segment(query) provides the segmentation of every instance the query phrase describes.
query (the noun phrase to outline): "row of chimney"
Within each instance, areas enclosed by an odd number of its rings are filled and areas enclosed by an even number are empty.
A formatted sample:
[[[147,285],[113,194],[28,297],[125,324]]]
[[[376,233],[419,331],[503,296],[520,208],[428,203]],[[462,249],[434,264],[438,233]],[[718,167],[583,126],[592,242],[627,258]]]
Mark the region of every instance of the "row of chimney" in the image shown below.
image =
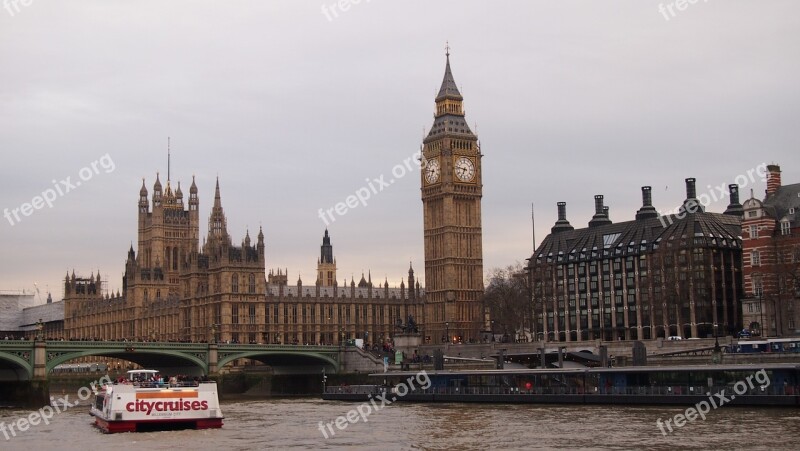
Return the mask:
[[[687,198],[676,212],[668,212],[668,216],[674,214],[680,218],[685,214],[705,211],[704,207],[697,198],[695,178],[685,178]],[[637,211],[635,219],[640,220],[662,217],[652,204],[651,186],[643,186],[642,191],[642,207]],[[609,207],[603,205],[603,195],[595,195],[595,213],[588,224],[590,228],[613,223],[609,217]],[[780,166],[772,164],[766,166],[767,185],[766,192],[767,197],[776,193],[781,187],[781,171]],[[736,183],[728,185],[730,198],[730,203],[724,213],[730,215],[742,217],[744,212],[742,206],[739,202],[739,187]],[[566,218],[566,202],[558,202],[558,219],[551,229],[551,233],[557,233],[574,229]],[[671,217],[668,223],[672,223]]]
[[[704,207],[697,198],[696,191],[696,178],[685,178],[687,198],[675,213],[681,216],[686,213],[705,212]],[[660,217],[659,213],[652,204],[652,188],[648,186],[642,186],[642,207],[636,212],[635,220],[642,220]],[[613,223],[609,217],[609,207],[603,204],[604,195],[595,195],[595,213],[587,225],[591,228]],[[730,198],[730,203],[723,214],[743,216],[743,209],[739,201],[739,187],[736,183],[728,185]],[[558,202],[558,219],[551,229],[551,233],[575,230],[566,218],[566,202]]]

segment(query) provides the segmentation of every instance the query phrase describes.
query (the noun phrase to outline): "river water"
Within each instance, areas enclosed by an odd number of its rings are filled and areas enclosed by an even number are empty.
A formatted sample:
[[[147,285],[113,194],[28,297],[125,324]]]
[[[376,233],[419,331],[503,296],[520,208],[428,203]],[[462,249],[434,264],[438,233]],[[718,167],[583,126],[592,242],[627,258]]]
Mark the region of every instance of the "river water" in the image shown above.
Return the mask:
[[[540,449],[689,449],[800,450],[800,409],[721,407],[709,413],[705,421],[698,419],[664,436],[656,424],[657,419],[666,420],[686,410],[680,407],[452,404],[395,403],[367,415],[367,422],[348,423],[342,431],[332,424],[335,434],[325,438],[319,428],[319,422],[330,422],[354,409],[358,404],[306,398],[288,399],[223,401],[222,406],[226,419],[223,429],[197,431],[189,430],[140,433],[104,434],[93,427],[87,406],[77,406],[53,417],[49,425],[40,424],[7,439],[0,432],[0,450],[92,450],[96,449],[179,450],[332,449],[427,450]],[[33,412],[29,410],[0,410],[0,422],[8,424]]]

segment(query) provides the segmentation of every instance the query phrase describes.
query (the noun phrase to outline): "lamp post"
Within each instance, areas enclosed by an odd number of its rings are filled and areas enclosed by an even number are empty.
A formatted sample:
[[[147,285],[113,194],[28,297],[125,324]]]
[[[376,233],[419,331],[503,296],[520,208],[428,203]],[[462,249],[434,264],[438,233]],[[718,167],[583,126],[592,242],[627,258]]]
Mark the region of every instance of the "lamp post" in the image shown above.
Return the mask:
[[[36,340],[41,342],[42,338],[43,323],[41,318],[40,317],[37,323],[36,322],[37,333]]]
[[[449,334],[449,321],[446,321],[446,332],[447,344],[450,344],[450,339],[451,341]]]
[[[759,336],[763,338],[764,322],[764,311],[762,298],[762,294],[760,291],[758,296],[759,302],[759,308],[761,317],[761,321],[759,329]]]

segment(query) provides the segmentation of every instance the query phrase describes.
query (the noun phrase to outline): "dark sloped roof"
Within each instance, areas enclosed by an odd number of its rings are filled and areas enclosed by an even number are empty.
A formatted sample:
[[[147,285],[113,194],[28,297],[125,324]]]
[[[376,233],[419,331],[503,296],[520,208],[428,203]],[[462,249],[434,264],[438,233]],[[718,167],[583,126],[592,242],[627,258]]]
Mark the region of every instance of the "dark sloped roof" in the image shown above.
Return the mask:
[[[781,186],[774,194],[767,196],[763,204],[766,209],[779,221],[787,215],[793,227],[798,225],[798,210],[800,210],[800,183],[796,184]],[[794,209],[794,214],[789,213],[790,209]]]
[[[740,217],[715,213],[698,212],[681,218],[671,217],[672,223],[665,216],[664,223],[658,218],[651,218],[617,223],[551,234],[544,239],[531,258],[531,263],[537,261],[583,261],[603,258],[634,255],[650,252],[666,240],[684,240],[688,243],[702,240],[700,247],[741,248],[741,230]]]
[[[451,114],[446,114],[435,118],[434,123],[431,128],[428,137],[432,137],[440,135],[461,135],[466,138],[477,138],[475,136],[469,127],[464,116],[462,116]]]

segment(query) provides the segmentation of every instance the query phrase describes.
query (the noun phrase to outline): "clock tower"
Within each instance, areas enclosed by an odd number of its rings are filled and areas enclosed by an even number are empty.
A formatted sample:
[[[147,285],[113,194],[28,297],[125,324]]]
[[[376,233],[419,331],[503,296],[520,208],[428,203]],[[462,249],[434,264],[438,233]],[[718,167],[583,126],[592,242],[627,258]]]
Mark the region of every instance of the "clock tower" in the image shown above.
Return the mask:
[[[483,280],[481,209],[482,188],[481,153],[477,136],[470,129],[465,119],[463,100],[451,72],[448,47],[444,79],[435,101],[436,106],[434,122],[422,145],[423,167],[421,175],[421,194],[424,212],[424,238],[426,295],[425,334],[431,337],[431,343],[467,341],[480,338],[483,314],[481,299],[484,291]]]

